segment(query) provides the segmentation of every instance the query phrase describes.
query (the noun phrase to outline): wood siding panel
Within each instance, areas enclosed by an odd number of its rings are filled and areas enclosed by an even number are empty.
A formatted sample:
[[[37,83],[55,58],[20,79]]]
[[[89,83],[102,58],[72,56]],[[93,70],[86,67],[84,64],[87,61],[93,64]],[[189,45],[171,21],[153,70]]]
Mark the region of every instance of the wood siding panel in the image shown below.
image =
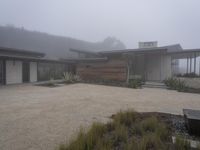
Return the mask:
[[[122,81],[126,81],[127,73],[127,68],[126,63],[125,61],[113,60],[111,61],[106,62],[92,63],[83,63],[78,65],[77,68],[77,73],[82,79],[87,80],[111,80]]]

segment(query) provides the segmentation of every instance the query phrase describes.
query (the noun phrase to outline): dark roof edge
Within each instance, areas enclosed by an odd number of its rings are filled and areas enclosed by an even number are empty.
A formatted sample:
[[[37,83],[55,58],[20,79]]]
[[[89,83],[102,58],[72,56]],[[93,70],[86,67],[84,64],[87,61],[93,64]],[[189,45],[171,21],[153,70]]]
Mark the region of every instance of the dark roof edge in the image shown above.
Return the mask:
[[[181,51],[167,52],[170,53],[187,53],[196,52],[200,52],[200,49],[184,49]]]
[[[14,53],[22,54],[27,55],[37,56],[39,57],[43,57],[46,55],[44,53],[32,51],[20,49],[12,48],[4,47],[0,47],[0,51]]]
[[[20,56],[12,56],[0,55],[0,58],[10,59],[15,60],[27,60],[31,61],[44,62],[60,63],[72,63],[72,64],[77,62],[74,61],[69,59],[68,61],[67,58],[64,62],[64,60],[57,60],[53,59],[41,58],[34,57]]]
[[[70,48],[69,51],[80,53],[90,54],[97,55],[99,54],[96,52],[94,52],[86,50],[81,50]]]
[[[98,53],[100,54],[114,54],[123,53],[138,52],[148,52],[162,50],[167,50],[167,48],[163,47],[158,47],[156,48],[152,48],[138,49],[130,49],[118,50],[106,51],[102,51]]]
[[[97,57],[95,58],[78,58],[64,59],[59,59],[63,61],[67,61],[80,62],[101,62],[106,61],[109,59],[106,57],[98,57],[100,58]]]

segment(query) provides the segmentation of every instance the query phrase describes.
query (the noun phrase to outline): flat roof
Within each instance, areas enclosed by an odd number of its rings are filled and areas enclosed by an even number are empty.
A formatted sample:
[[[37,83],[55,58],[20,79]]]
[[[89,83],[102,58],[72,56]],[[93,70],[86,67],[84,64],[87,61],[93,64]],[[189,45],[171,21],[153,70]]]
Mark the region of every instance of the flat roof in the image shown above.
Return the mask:
[[[14,60],[27,60],[31,61],[44,62],[59,63],[70,63],[72,64],[77,63],[71,59],[61,60],[48,59],[44,58],[31,57],[23,56],[16,56],[4,55],[0,55],[0,58],[8,59],[9,61],[9,59]]]
[[[71,60],[73,62],[78,62],[76,63],[83,62],[103,62],[108,60],[108,58],[106,57],[97,57],[93,58],[76,58],[72,59],[74,58],[70,59],[62,59],[60,60],[66,61],[70,61]]]
[[[19,49],[4,47],[0,47],[0,56],[1,54],[3,55],[7,55],[16,56],[14,55],[18,56],[21,55],[19,56],[24,56],[39,57],[44,57],[45,55],[44,53],[32,51],[27,50]]]

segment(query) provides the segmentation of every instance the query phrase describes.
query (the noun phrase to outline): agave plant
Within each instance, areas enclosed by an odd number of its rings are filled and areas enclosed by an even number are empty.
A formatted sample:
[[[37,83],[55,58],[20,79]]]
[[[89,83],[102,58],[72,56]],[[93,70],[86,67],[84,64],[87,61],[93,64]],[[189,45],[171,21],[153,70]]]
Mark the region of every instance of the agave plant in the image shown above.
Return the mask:
[[[73,78],[74,78],[72,74],[67,72],[63,73],[63,78],[65,83],[72,83],[73,82]]]
[[[80,82],[81,80],[80,76],[76,75],[75,76],[74,74],[73,79],[75,82]]]

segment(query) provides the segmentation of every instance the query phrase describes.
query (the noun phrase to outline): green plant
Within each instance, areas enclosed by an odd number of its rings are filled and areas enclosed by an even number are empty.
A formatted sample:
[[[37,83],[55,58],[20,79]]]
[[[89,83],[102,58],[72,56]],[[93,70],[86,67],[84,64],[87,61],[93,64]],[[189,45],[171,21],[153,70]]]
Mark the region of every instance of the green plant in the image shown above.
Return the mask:
[[[112,117],[113,121],[106,124],[98,123],[94,123],[86,133],[83,129],[80,130],[76,139],[72,141],[67,145],[61,145],[59,150],[110,150],[114,149],[135,150],[159,150],[175,148],[175,145],[172,144],[171,141],[168,130],[165,124],[160,121],[155,117],[147,116],[139,117],[139,113],[133,111],[129,110],[121,113],[121,111]],[[178,142],[178,149],[181,142]],[[166,146],[170,144],[171,147]]]
[[[158,126],[158,122],[157,118],[153,117],[149,117],[151,118],[148,118],[144,120],[143,120],[141,124],[145,132],[155,132],[155,131]]]
[[[65,83],[72,83],[73,81],[73,74],[71,73],[66,72],[64,73],[63,74],[63,78]]]
[[[142,139],[139,145],[139,149],[142,150],[159,150],[163,149],[161,150],[165,149],[165,146],[162,142],[159,137],[154,134],[147,134],[149,135],[145,135]]]
[[[136,112],[132,111],[133,110],[129,110],[124,112],[121,111],[114,116],[113,118],[114,120],[112,121],[116,124],[122,124],[126,126],[130,126],[132,123],[133,125],[133,123],[136,119]]]
[[[55,86],[54,80],[55,79],[51,77],[47,84],[45,85],[50,86]]]
[[[73,81],[76,82],[80,82],[81,80],[80,76],[76,75],[73,76]]]
[[[184,138],[180,136],[176,136],[175,147],[177,150],[190,150],[191,149],[190,146],[190,142],[185,139]]]
[[[100,142],[101,139],[106,130],[105,126],[103,124],[99,123],[93,123],[93,124],[90,130],[86,133],[85,133],[83,129],[80,129],[80,130],[77,137],[74,141],[70,142],[70,144],[66,146],[62,145],[61,146],[59,149],[62,150],[76,150],[74,149],[81,150],[89,150],[94,149],[95,145]]]
[[[185,91],[187,88],[186,84],[185,83],[185,82],[180,79],[174,78],[169,78],[164,81],[165,85],[171,89],[181,91]]]
[[[134,89],[141,87],[142,85],[142,79],[140,78],[136,78],[134,79],[129,79],[128,87],[129,86],[131,88],[136,88]]]

